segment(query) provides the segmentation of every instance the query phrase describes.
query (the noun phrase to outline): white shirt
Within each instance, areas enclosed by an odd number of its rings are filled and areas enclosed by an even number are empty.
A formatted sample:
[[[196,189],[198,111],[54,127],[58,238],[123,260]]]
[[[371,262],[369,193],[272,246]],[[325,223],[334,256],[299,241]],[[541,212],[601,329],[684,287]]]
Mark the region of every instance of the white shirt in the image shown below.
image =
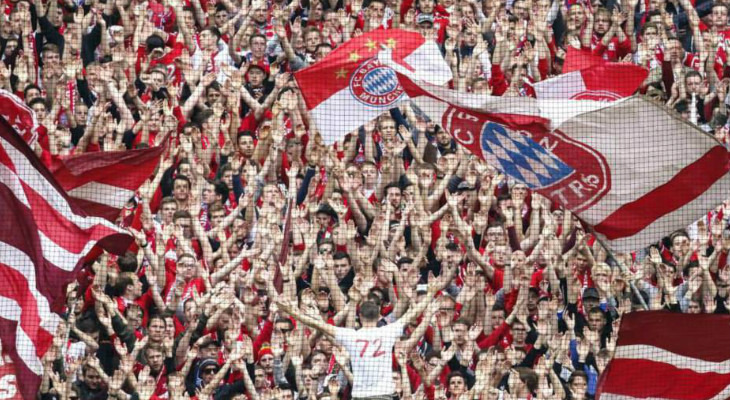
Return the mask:
[[[335,341],[346,349],[350,356],[354,379],[352,397],[356,398],[376,396],[391,395],[395,392],[395,386],[392,379],[392,353],[395,342],[402,336],[404,325],[398,321],[385,327],[375,328],[365,328],[358,330],[336,327]]]

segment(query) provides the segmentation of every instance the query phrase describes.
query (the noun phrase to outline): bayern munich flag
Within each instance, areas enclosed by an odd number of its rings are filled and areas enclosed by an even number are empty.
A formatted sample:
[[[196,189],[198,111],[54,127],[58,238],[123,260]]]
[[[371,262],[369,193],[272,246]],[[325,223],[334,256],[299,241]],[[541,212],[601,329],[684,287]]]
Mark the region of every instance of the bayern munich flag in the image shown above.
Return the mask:
[[[639,97],[632,97],[610,103],[568,100],[542,100],[469,95],[421,82],[417,83],[398,73],[401,84],[413,102],[435,122],[439,124],[462,145],[510,177],[569,209],[594,229],[595,233],[617,251],[632,251],[653,243],[674,230],[687,227],[725,199],[730,188],[728,152],[718,141],[672,114],[661,106]]]
[[[412,72],[417,79],[438,85],[444,84],[452,79],[451,71],[442,56],[436,42],[426,41],[420,33],[391,29],[378,29],[366,33],[350,40],[336,49],[321,61],[294,74],[303,95],[308,109],[325,143],[331,144],[339,140],[348,133],[356,130],[361,126],[394,107],[407,97],[394,71],[377,60],[378,52],[384,47],[392,50],[392,57],[395,62]]]
[[[685,314],[660,311],[624,313],[619,331],[615,354],[603,373],[597,389],[596,400],[670,399],[681,400],[700,399],[712,399],[723,400],[730,397],[730,316],[715,314]]]

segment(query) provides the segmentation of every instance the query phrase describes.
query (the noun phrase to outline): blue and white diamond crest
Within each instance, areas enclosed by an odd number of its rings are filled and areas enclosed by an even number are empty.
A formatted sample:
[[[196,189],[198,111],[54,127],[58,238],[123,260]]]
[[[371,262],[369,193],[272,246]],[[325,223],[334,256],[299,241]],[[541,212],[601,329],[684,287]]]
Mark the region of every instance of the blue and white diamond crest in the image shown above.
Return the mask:
[[[537,189],[553,185],[573,173],[574,169],[529,137],[508,129],[501,125],[493,122],[489,122],[484,125],[481,137],[481,145],[483,153],[488,162],[493,163],[508,175],[519,182],[525,183],[530,189]]]

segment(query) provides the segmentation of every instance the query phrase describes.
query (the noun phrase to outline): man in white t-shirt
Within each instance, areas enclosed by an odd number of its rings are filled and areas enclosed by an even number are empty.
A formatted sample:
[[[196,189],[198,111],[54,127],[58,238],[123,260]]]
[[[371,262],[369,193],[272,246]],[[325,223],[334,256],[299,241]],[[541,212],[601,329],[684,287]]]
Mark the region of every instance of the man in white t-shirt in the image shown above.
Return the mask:
[[[378,328],[377,324],[380,317],[380,307],[372,301],[365,301],[360,306],[360,321],[362,326],[358,330],[333,326],[319,319],[300,313],[288,304],[278,303],[281,310],[286,312],[299,321],[308,326],[334,338],[336,343],[343,346],[349,352],[354,378],[352,396],[353,400],[364,399],[392,399],[395,387],[392,377],[392,359],[394,343],[403,335],[404,327],[421,314],[433,299],[434,295],[443,288],[436,282],[429,284],[426,297],[419,303],[412,307],[400,318],[394,323]]]

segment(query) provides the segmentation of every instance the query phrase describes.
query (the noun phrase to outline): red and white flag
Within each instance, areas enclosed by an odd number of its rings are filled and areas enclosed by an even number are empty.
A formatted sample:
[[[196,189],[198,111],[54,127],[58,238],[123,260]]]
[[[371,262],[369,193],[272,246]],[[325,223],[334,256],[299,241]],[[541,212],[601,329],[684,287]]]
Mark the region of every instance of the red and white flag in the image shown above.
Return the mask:
[[[55,159],[50,168],[51,172],[68,194],[88,215],[100,217],[113,221],[118,217],[125,204],[134,196],[135,192],[154,171],[160,160],[160,155],[165,151],[165,145],[151,148],[127,151],[101,152],[92,152]]]
[[[599,382],[596,395],[596,400],[624,400],[645,399],[690,400],[703,399],[724,400],[730,398],[730,316],[715,314],[686,314],[661,311],[626,313],[621,321],[615,354],[603,373]]]
[[[564,74],[607,63],[607,61],[600,56],[592,54],[591,50],[577,49],[571,46],[567,46],[566,53],[562,73]]]
[[[717,140],[671,114],[662,107],[642,98],[634,97],[611,103],[559,100],[536,100],[467,95],[424,83],[415,83],[399,74],[403,88],[417,106],[469,150],[509,176],[572,211],[595,230],[598,235],[618,251],[633,251],[658,240],[676,229],[685,228],[722,202],[730,189],[730,159],[727,151]]]
[[[33,146],[36,142],[38,138],[38,133],[37,131],[38,125],[34,111],[24,103],[14,94],[0,88],[0,115],[14,128],[27,144]]]
[[[0,287],[0,341],[14,363],[18,381],[23,383],[19,388],[25,400],[35,399],[43,370],[41,359],[51,345],[60,317],[51,310],[65,299],[65,285],[73,279],[84,255],[96,244],[116,253],[122,253],[131,243],[131,237],[103,219],[88,217],[72,203],[64,191],[20,136],[4,121],[0,121],[0,222],[0,279],[3,283]]]
[[[637,65],[625,63],[606,63],[567,73],[536,83],[534,88],[538,99],[562,99],[608,101],[613,101],[630,96],[637,91],[648,75],[648,70]]]
[[[294,74],[306,103],[308,109],[325,143],[331,144],[392,108],[397,107],[399,103],[407,98],[393,70],[380,63],[377,57],[382,47],[391,48],[393,60],[414,74],[416,78],[438,85],[444,84],[452,79],[451,71],[442,56],[436,42],[427,41],[419,33],[393,29],[378,29],[366,33],[348,41],[333,51],[321,61]]]

